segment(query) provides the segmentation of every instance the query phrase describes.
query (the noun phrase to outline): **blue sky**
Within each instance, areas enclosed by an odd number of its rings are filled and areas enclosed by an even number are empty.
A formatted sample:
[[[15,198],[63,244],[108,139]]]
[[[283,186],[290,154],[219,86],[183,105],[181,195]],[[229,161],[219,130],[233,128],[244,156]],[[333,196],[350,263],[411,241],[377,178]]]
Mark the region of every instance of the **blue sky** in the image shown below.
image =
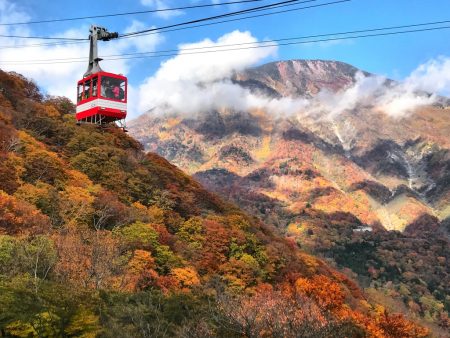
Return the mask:
[[[270,16],[144,37],[135,42],[123,43],[116,40],[100,45],[100,54],[119,54],[140,51],[173,49],[181,44],[198,42],[208,39],[215,41],[221,37],[234,31],[248,32],[257,40],[282,38],[325,33],[445,20],[450,20],[450,0],[354,0],[349,2]],[[356,39],[334,43],[323,43],[285,47],[281,46],[276,50],[256,58],[246,65],[254,65],[274,60],[299,59],[324,59],[344,61],[364,70],[397,79],[403,79],[421,64],[433,59],[450,56],[450,29],[446,30],[364,39]],[[211,3],[211,0],[191,0],[75,1],[0,0],[0,23],[5,22],[39,20],[147,10],[162,6],[175,7],[197,4]],[[270,3],[277,0],[268,0],[253,4],[220,6],[206,9],[187,10],[168,17],[155,14],[146,14],[55,23],[7,27],[0,27],[0,34],[13,33],[18,34],[86,37],[89,25],[93,23],[107,27],[111,31],[126,32],[154,26],[162,26]],[[42,65],[15,65],[7,61],[16,60],[49,59],[58,56],[62,58],[87,56],[85,47],[72,47],[65,50],[61,47],[0,50],[0,68],[20,72],[32,77],[51,93],[66,94],[78,72],[80,78],[86,65],[82,64]],[[152,58],[123,61],[105,62],[103,68],[108,71],[126,73],[132,86],[137,88],[157,71],[164,59]],[[23,40],[0,39],[1,45],[24,44]],[[64,84],[52,84],[48,77],[58,77]],[[209,59],[226,58],[217,54],[209,54]],[[315,3],[324,3],[328,0],[320,0]]]

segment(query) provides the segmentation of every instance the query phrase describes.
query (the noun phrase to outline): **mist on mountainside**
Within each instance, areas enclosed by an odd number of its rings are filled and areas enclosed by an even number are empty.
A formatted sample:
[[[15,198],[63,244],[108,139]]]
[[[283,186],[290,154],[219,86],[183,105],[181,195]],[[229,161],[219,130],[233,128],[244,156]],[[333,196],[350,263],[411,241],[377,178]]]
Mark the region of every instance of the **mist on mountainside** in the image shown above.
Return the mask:
[[[312,115],[317,119],[332,118],[347,110],[353,109],[359,105],[369,105],[391,117],[400,118],[412,114],[416,108],[440,102],[442,98],[438,95],[450,94],[448,90],[450,82],[450,60],[444,57],[422,64],[401,82],[394,82],[383,76],[375,75],[360,71],[348,65],[317,60],[307,63],[299,60],[290,65],[279,62],[278,79],[274,78],[263,89],[251,83],[256,74],[250,68],[276,52],[276,47],[264,48],[260,50],[242,50],[232,54],[226,53],[212,57],[208,54],[193,58],[188,55],[182,55],[184,50],[225,46],[237,42],[246,44],[255,43],[256,39],[247,32],[234,31],[219,38],[216,42],[208,40],[180,46],[180,54],[162,63],[155,75],[147,78],[139,88],[139,108],[141,112],[151,110],[153,115],[173,113],[191,116],[215,110],[227,109],[236,111],[263,110],[276,116],[293,116],[299,118]],[[250,74],[250,82],[240,81]],[[277,86],[285,88],[279,92]]]
[[[449,79],[449,60],[442,58],[422,65],[401,83],[360,70],[343,62],[316,60],[295,60],[274,62],[251,68],[237,67],[226,76],[222,75],[202,82],[199,74],[189,81],[189,65],[182,71],[186,90],[176,87],[174,95],[158,96],[158,73],[142,88],[157,104],[150,111],[130,123],[130,131],[148,150],[156,152],[192,174],[205,186],[278,228],[301,248],[320,256],[349,271],[374,296],[391,295],[395,303],[391,309],[404,306],[406,311],[434,325],[445,327],[449,304],[447,299],[449,279],[448,253],[450,233],[448,228],[450,197],[449,173],[450,169],[450,101],[442,94],[447,94]],[[161,74],[175,69],[168,63],[161,66]],[[170,90],[170,81],[161,83],[163,90]],[[432,311],[427,305],[431,298],[434,305]],[[180,56],[172,59],[182,65]],[[436,257],[443,257],[435,266]],[[422,261],[420,268],[413,261]],[[140,104],[150,106],[150,100]]]

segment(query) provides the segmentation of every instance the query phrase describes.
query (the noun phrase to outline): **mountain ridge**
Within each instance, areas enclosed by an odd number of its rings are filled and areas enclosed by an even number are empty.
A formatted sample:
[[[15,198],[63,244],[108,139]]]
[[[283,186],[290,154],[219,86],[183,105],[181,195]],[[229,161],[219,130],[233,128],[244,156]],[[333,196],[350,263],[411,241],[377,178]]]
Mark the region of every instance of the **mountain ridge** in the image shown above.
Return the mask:
[[[75,126],[74,105],[67,98],[43,96],[33,82],[21,76],[0,71],[0,227],[0,332],[2,336],[70,336],[115,337],[119,331],[122,337],[172,337],[203,336],[236,337],[286,334],[290,337],[300,330],[311,337],[352,335],[359,336],[369,334],[375,337],[400,334],[412,337],[428,335],[427,330],[375,303],[371,306],[356,284],[348,277],[321,260],[303,252],[292,241],[281,236],[277,230],[204,189],[199,183],[157,154],[144,153],[140,144],[114,126],[104,129],[89,125]],[[264,321],[254,321],[255,314]],[[269,303],[274,312],[267,311]]]
[[[274,131],[277,127],[285,140],[305,142],[325,151],[341,153],[363,168],[376,176],[391,190],[395,188],[392,181],[383,179],[383,171],[369,163],[374,158],[388,158],[385,168],[391,168],[390,175],[405,181],[405,185],[422,192],[434,190],[435,180],[427,174],[432,171],[425,158],[437,157],[433,153],[441,153],[444,168],[448,166],[446,148],[450,147],[449,140],[450,124],[443,109],[429,107],[420,109],[418,113],[397,122],[405,125],[400,134],[393,121],[381,113],[362,107],[358,109],[342,113],[337,121],[333,119],[322,121],[309,116],[300,117],[298,121],[295,117],[277,118],[265,113],[246,112],[218,111],[205,113],[197,117],[189,118],[174,114],[172,120],[175,124],[175,129],[182,125],[203,137],[221,139],[228,135],[236,137],[271,137],[271,132],[263,129],[268,128]],[[350,70],[352,81],[359,71],[350,65],[333,61],[314,60],[310,61],[293,60],[285,62],[276,62],[251,69],[268,83],[273,82],[264,70],[268,68],[278,70],[282,64],[293,69],[295,64],[316,65],[315,72],[319,68],[323,72],[323,65],[332,65],[331,69],[325,68],[329,73],[325,76],[330,78],[337,65]],[[191,158],[200,165],[208,161],[201,152],[201,143],[185,144],[177,139],[172,139],[169,147],[158,147],[160,152],[186,169],[180,157],[176,158],[176,153],[184,154],[182,150],[171,154],[165,154],[166,149],[187,148],[197,155]],[[146,140],[145,129],[146,115],[130,124],[133,133],[149,150],[150,144],[158,144],[158,140]],[[249,151],[232,145],[226,145],[238,151],[249,161]],[[294,79],[303,68],[298,66],[297,71],[290,75]],[[437,122],[443,128],[432,128]],[[351,82],[347,80],[347,84],[339,89],[347,88]],[[159,134],[155,129],[150,135]],[[291,94],[283,94],[284,90],[279,95],[284,96]],[[373,126],[368,131],[365,126]]]
[[[314,59],[309,60],[295,59],[296,60],[279,61],[268,63],[257,67],[253,67],[233,75],[232,80],[246,88],[246,82],[250,79],[253,84],[257,83],[270,89],[275,93],[281,96],[296,96],[311,97],[316,94],[321,90],[330,90],[335,92],[348,86],[354,83],[356,75],[359,71],[366,76],[370,76],[370,73],[364,72],[349,64],[343,62],[337,61]],[[270,83],[265,82],[270,77]],[[301,72],[302,77],[298,77]]]
[[[236,111],[225,106],[219,109],[188,115],[171,111],[155,116],[147,114],[130,124],[132,133],[148,150],[157,152],[193,175],[207,187],[239,205],[249,212],[278,227],[302,247],[356,273],[363,284],[387,292],[393,288],[398,291],[406,286],[409,294],[403,298],[406,304],[419,304],[422,317],[427,310],[419,295],[423,294],[409,277],[418,272],[402,259],[414,254],[415,247],[403,247],[402,242],[418,241],[423,246],[430,239],[436,249],[428,256],[424,247],[416,248],[421,253],[422,261],[430,261],[431,257],[445,255],[441,249],[449,246],[449,237],[444,227],[450,215],[450,191],[447,178],[450,167],[450,121],[447,108],[436,105],[424,105],[401,117],[393,117],[378,109],[370,102],[362,101],[335,116],[328,117],[307,113],[307,107],[300,106],[298,114],[274,114],[262,108]],[[235,75],[231,79],[237,85],[241,84],[257,95],[268,95],[273,98],[291,98],[292,93],[309,95],[314,100],[320,100],[323,94],[316,86],[319,82],[302,79],[302,72],[295,72],[295,61],[277,62]],[[428,279],[427,293],[439,295],[435,285],[440,284],[444,291],[435,300],[448,310],[449,305],[444,296],[449,290],[441,282],[449,280],[448,260],[443,260],[436,271],[419,272],[421,280]],[[334,87],[324,80],[326,93],[335,90],[333,98],[344,96],[355,87],[358,70],[339,63],[331,62],[348,70],[346,81],[338,81]],[[365,262],[351,259],[343,248],[372,257]],[[293,70],[283,78],[298,85],[281,82],[280,65],[283,70]],[[317,78],[334,78],[331,70],[325,77],[320,71]],[[363,243],[374,250],[369,253],[356,243]],[[384,91],[389,92],[393,83],[384,82]],[[323,65],[327,61],[316,61],[316,67]],[[396,273],[387,264],[396,265]],[[438,321],[435,313],[433,321]]]

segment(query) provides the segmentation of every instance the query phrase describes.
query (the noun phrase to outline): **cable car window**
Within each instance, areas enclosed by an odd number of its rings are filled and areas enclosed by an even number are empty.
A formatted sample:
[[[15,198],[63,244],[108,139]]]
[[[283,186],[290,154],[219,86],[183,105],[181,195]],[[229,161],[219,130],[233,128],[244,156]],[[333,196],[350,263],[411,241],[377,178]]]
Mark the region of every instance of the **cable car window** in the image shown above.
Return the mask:
[[[90,96],[90,88],[91,82],[92,81],[88,80],[86,82],[85,80],[84,87],[84,99],[88,99]]]
[[[93,97],[97,97],[97,90],[98,78],[96,77],[92,79],[92,95]]]
[[[101,95],[104,97],[116,100],[125,101],[126,81],[124,80],[106,76],[101,78]]]
[[[82,99],[83,89],[83,85],[82,83],[78,85],[77,100],[79,103]]]
[[[123,101],[125,100],[126,85],[126,81],[121,81],[119,89],[119,99]]]

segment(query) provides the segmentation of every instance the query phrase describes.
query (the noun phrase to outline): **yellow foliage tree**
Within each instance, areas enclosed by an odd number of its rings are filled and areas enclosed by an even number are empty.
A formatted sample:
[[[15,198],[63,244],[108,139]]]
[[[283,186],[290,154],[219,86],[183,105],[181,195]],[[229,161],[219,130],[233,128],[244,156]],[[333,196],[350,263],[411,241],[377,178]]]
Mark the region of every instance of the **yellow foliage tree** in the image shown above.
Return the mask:
[[[196,270],[192,267],[185,267],[183,268],[176,268],[172,269],[171,274],[174,278],[175,277],[182,289],[187,289],[191,288],[200,284],[200,278]]]

